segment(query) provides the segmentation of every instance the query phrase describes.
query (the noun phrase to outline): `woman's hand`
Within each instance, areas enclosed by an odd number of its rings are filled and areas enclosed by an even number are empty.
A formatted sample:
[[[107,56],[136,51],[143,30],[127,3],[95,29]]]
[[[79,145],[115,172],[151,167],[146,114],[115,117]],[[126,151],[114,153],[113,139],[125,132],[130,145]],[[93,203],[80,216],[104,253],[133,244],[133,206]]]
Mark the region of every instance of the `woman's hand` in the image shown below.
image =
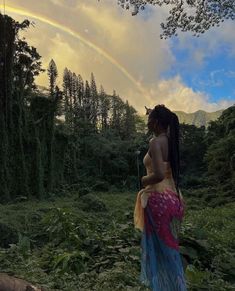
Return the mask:
[[[137,193],[141,194],[147,190],[144,188],[142,189]]]

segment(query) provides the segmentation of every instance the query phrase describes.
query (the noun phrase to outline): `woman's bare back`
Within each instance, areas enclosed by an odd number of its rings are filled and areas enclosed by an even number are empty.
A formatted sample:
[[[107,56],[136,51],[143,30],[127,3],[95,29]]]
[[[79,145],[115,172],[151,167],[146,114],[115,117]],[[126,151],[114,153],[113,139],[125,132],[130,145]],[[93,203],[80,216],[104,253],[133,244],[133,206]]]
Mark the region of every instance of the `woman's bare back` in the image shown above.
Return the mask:
[[[154,139],[158,140],[161,146],[162,157],[164,162],[169,162],[168,151],[169,153],[168,137],[165,135],[161,136],[160,136],[152,138],[150,141],[153,139]],[[148,152],[151,158],[151,153],[149,149]]]

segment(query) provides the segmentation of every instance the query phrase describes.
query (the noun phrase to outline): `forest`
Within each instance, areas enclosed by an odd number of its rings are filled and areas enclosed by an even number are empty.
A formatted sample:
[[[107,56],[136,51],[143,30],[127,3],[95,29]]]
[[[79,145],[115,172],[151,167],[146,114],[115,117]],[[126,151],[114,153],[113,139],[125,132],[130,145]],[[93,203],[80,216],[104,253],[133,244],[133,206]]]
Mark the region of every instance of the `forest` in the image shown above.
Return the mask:
[[[31,24],[27,19],[20,23],[9,16],[0,14],[0,200],[0,271],[29,281],[48,290],[146,290],[138,281],[140,266],[140,234],[133,226],[133,209],[141,177],[146,173],[142,161],[148,147],[148,143],[151,137],[144,120],[130,104],[114,90],[112,95],[105,93],[104,85],[97,85],[94,75],[91,71],[90,80],[86,80],[77,72],[72,72],[67,66],[63,72],[58,72],[53,56],[47,68],[49,89],[43,91],[35,84],[35,78],[43,72],[40,54],[35,47],[30,46],[25,38],[20,37],[20,32],[29,28]],[[185,218],[180,231],[180,251],[184,265],[189,290],[235,290],[235,234],[234,230],[235,204],[235,104],[223,111],[220,117],[206,126],[199,127],[184,123],[180,124],[180,187],[187,205]],[[61,89],[57,85],[57,77],[63,73],[63,83]]]

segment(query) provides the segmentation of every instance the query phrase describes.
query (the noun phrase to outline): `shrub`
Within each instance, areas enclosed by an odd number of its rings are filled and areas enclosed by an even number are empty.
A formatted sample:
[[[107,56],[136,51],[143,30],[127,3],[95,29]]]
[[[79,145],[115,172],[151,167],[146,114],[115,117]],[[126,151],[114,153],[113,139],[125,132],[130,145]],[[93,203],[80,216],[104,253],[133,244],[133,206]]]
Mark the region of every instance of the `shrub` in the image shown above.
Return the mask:
[[[86,195],[81,197],[82,206],[82,210],[86,211],[90,212],[88,211],[102,212],[107,211],[107,207],[106,207],[105,203],[96,196],[93,194],[88,194]]]

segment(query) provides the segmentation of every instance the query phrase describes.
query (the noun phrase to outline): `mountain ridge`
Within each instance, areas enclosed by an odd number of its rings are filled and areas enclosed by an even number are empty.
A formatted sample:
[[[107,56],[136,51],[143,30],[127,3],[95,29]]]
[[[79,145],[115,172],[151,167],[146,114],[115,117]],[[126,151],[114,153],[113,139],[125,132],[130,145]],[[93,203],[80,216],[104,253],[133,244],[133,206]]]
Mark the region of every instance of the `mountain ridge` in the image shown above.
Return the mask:
[[[198,127],[203,126],[207,127],[208,126],[210,121],[213,121],[219,118],[224,110],[225,109],[218,110],[214,112],[207,112],[203,110],[200,109],[192,113],[187,113],[183,111],[174,111],[178,117],[180,123],[184,123],[194,125]]]
[[[210,121],[213,121],[219,118],[225,109],[218,110],[214,112],[208,112],[200,109],[192,113],[187,113],[183,111],[177,110],[178,111],[173,111],[178,117],[179,121],[181,124],[183,123],[198,126],[196,127],[200,127],[203,126],[208,127]],[[143,119],[147,122],[147,115],[143,115]]]

